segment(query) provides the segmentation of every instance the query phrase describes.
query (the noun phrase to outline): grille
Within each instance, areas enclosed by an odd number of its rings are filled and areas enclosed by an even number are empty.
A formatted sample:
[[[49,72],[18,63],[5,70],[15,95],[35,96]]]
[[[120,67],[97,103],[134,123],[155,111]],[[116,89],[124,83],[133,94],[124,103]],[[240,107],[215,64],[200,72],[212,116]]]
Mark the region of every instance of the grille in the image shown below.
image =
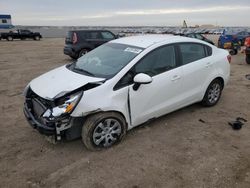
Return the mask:
[[[30,89],[29,88],[28,94],[26,100],[31,100],[33,103],[33,99],[34,100],[47,109],[49,108],[53,108],[54,106],[54,102],[43,98],[38,95],[35,93]]]
[[[49,108],[52,108],[54,106],[54,102],[46,99],[42,98],[35,93],[29,88],[29,89],[26,96],[26,103],[31,112],[37,121],[44,124],[47,124],[47,121],[43,118],[41,117],[45,111]]]
[[[34,115],[38,118],[40,118],[43,113],[45,112],[46,108],[38,99],[34,98],[33,100],[32,98],[32,103]]]

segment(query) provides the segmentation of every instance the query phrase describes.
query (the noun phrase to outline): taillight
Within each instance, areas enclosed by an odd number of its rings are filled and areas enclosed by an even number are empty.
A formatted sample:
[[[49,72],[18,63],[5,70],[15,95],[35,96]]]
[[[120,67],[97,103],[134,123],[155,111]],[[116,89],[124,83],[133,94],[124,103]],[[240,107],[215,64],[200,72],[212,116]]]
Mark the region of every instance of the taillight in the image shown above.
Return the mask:
[[[73,35],[73,39],[72,40],[73,44],[76,44],[78,39],[77,40],[77,35],[74,31]]]
[[[245,40],[244,46],[245,45],[246,47],[250,47],[250,37],[247,37]]]
[[[232,59],[231,55],[228,55],[227,58],[228,62],[231,63],[231,59]]]

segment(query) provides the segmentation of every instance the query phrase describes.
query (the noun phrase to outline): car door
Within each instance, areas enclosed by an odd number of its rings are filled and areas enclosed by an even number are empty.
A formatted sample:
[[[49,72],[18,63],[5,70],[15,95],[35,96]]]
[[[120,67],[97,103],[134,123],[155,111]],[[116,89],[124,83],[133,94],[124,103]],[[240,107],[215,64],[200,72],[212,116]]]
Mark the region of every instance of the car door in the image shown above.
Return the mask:
[[[204,90],[204,83],[209,79],[211,72],[213,68],[213,62],[210,56],[212,52],[212,50],[209,46],[198,43],[182,43],[178,45],[179,47],[179,51],[183,67],[183,91],[182,96],[185,100],[184,103],[186,104],[190,104],[197,101],[197,100],[201,100],[202,95]]]
[[[95,48],[101,45],[102,44],[103,44],[101,35],[100,35],[99,31],[88,31],[90,32],[86,33],[87,39],[86,38],[87,43],[88,43]]]
[[[155,118],[174,110],[178,108],[181,99],[179,97],[182,90],[181,84],[182,80],[182,67],[179,67],[178,60],[176,53],[175,45],[166,45],[168,46],[161,47],[153,51],[144,57],[141,61],[136,64],[133,68],[134,75],[140,73],[144,73],[152,76],[153,80],[150,84],[141,84],[138,90],[134,90],[132,85],[129,86],[129,104],[132,126],[138,125],[150,119]]]
[[[27,39],[25,38],[29,38],[29,33],[31,33],[27,30],[20,30],[20,38]]]

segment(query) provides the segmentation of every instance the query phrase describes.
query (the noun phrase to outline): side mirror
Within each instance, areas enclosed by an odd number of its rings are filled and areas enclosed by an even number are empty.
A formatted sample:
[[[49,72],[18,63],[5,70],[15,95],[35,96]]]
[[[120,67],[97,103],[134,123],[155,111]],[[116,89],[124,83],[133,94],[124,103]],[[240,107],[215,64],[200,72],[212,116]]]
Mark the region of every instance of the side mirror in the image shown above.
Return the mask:
[[[152,77],[149,76],[149,75],[142,73],[140,73],[136,75],[133,80],[135,84],[134,83],[133,88],[135,91],[138,90],[141,84],[148,84],[152,82],[153,81]]]

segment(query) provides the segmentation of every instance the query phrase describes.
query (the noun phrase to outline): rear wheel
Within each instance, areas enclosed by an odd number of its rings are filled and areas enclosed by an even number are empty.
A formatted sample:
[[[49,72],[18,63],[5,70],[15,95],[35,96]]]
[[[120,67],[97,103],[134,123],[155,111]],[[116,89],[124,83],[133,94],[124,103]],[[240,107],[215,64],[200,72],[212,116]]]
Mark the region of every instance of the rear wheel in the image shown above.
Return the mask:
[[[126,123],[124,119],[120,114],[113,112],[108,112],[106,113],[100,113],[90,116],[85,122],[82,129],[82,139],[85,146],[90,150],[98,150],[108,148],[117,143],[121,140],[126,133]]]
[[[35,35],[34,40],[38,40],[36,41],[40,40],[40,36],[36,36]]]
[[[207,89],[204,97],[202,101],[202,104],[205,106],[212,106],[216,105],[220,98],[222,91],[223,88],[222,81],[218,79],[215,79],[215,80],[211,82]]]
[[[8,36],[7,39],[9,41],[13,41],[13,37],[12,36]]]

